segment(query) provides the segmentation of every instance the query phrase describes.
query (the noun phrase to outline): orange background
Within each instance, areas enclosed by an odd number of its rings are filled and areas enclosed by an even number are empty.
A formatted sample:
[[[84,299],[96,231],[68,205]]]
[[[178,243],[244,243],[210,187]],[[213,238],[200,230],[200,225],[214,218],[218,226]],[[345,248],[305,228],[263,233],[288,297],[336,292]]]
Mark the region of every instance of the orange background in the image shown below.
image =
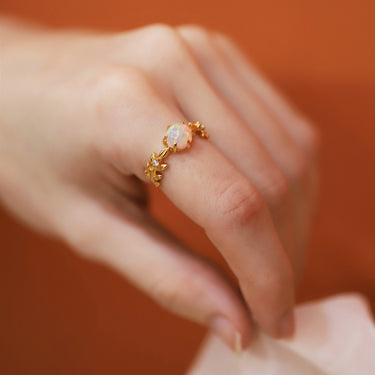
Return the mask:
[[[0,12],[20,15],[55,26],[75,26],[108,29],[128,29],[155,22],[164,22],[172,24],[197,23],[226,32],[236,39],[254,60],[283,91],[319,125],[323,136],[321,209],[312,241],[310,259],[305,280],[299,292],[300,301],[345,291],[359,291],[366,294],[375,308],[375,40],[375,1],[316,0],[254,1],[245,0],[217,1],[192,0],[184,2],[165,0],[152,1],[88,0],[1,0]],[[59,243],[43,238],[23,227],[2,211],[0,215],[1,249],[0,274],[0,373],[5,375],[44,374],[181,374],[188,366],[204,333],[203,329],[162,311],[125,281],[104,267],[79,259]],[[174,214],[167,224],[191,246],[214,259],[218,258],[201,231],[174,209],[161,195],[152,204],[153,211],[162,204]],[[182,225],[189,225],[191,231],[182,230]]]

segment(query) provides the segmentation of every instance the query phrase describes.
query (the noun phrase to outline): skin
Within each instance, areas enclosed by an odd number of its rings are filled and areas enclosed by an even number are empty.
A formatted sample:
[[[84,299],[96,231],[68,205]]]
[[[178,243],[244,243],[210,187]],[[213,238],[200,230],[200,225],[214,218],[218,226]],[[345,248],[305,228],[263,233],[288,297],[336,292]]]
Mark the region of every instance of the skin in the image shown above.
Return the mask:
[[[106,264],[117,271],[170,311],[209,327],[232,348],[247,345],[256,326],[274,337],[290,337],[294,331],[294,285],[302,269],[305,250],[316,201],[316,161],[319,137],[313,126],[280,96],[226,36],[194,26],[173,27],[154,25],[122,33],[106,34],[75,31],[54,32],[2,19],[0,23],[0,198],[9,210],[35,228],[65,241],[82,256]],[[206,260],[192,252],[157,223],[148,213],[144,169],[151,153],[160,151],[167,124],[198,120],[205,124],[210,136],[209,141],[195,137],[189,151],[170,155],[161,188],[174,204],[204,229],[237,278],[240,290],[220,271]]]

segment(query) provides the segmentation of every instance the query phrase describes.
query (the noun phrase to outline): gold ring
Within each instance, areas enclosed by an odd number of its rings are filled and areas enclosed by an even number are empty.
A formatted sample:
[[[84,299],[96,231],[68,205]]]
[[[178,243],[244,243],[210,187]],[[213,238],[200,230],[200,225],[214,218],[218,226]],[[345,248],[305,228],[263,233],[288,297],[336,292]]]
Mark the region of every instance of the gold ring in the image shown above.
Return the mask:
[[[154,152],[152,154],[144,172],[146,176],[156,187],[160,187],[160,182],[163,176],[162,172],[169,166],[165,162],[165,160],[171,152],[178,152],[190,148],[194,134],[208,140],[209,136],[205,130],[205,126],[199,122],[190,122],[186,125],[185,123],[176,123],[168,126],[166,134],[163,139],[163,145],[165,146],[158,154]]]

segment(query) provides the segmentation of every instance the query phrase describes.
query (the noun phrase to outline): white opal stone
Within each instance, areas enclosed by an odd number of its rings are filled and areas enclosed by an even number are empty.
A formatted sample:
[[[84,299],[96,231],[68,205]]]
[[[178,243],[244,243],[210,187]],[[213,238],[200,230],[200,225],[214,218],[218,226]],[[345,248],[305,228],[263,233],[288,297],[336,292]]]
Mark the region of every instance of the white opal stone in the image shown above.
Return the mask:
[[[192,141],[192,132],[189,126],[185,124],[181,123],[177,123],[172,125],[168,128],[166,136],[168,137],[166,139],[168,146],[172,147],[176,144],[177,145],[177,149],[181,150],[187,147],[188,143]]]

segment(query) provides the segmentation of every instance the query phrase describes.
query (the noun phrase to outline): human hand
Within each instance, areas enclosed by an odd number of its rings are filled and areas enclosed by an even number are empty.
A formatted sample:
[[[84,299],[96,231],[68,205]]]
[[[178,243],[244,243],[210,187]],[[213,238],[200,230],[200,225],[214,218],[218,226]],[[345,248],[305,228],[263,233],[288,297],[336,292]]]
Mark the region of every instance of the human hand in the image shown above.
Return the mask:
[[[252,323],[249,312],[265,332],[276,337],[289,336],[293,331],[293,274],[299,274],[314,209],[315,191],[315,161],[318,141],[316,131],[273,90],[245,59],[241,53],[227,37],[195,27],[171,28],[160,24],[115,34],[87,34],[79,32],[11,31],[4,33],[0,64],[1,83],[0,96],[0,197],[9,209],[30,224],[67,242],[82,255],[106,264],[115,269],[166,308],[189,319],[208,326],[234,349],[239,336],[245,346],[251,335]],[[210,142],[196,138],[190,150],[168,158],[169,167],[160,187],[173,203],[205,230],[208,236],[222,254],[238,279],[242,296],[216,268],[192,253],[148,215],[144,169],[151,153],[159,151],[167,124],[198,120],[207,126]]]

